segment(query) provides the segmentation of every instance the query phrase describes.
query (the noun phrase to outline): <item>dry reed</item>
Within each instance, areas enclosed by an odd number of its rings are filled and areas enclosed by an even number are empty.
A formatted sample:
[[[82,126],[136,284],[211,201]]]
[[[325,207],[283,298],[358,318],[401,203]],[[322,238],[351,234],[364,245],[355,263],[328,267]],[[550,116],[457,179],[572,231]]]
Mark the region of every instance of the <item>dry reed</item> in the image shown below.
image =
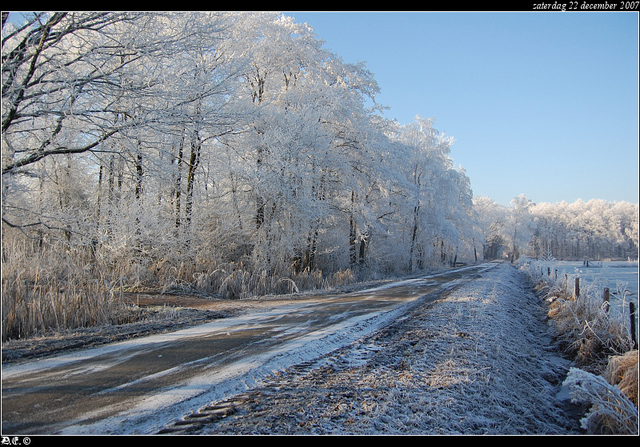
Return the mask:
[[[309,269],[299,272],[286,270],[276,273],[255,269],[240,263],[219,263],[202,255],[195,260],[188,257],[167,259],[144,254],[132,247],[96,246],[74,246],[64,241],[44,243],[5,231],[3,236],[2,303],[2,340],[16,339],[104,324],[119,324],[134,321],[143,314],[137,307],[123,302],[124,292],[153,291],[214,296],[226,299],[240,299],[256,296],[297,293],[303,291],[323,289],[348,284],[356,280],[356,275],[349,269],[324,277],[322,271]]]
[[[552,332],[557,342],[572,359],[578,368],[572,368],[564,383],[571,389],[573,400],[590,404],[589,412],[581,419],[582,427],[590,434],[638,434],[638,350],[632,350],[633,344],[627,327],[618,319],[612,318],[608,310],[608,303],[602,303],[597,293],[587,286],[578,297],[570,288],[566,276],[557,280],[541,273],[538,268],[529,268],[529,276],[534,281],[536,290],[549,303],[547,314]]]
[[[29,246],[29,242],[7,239],[3,239],[2,300],[2,342],[11,339],[25,338],[50,332],[62,332],[67,330],[104,324],[118,324],[131,321],[137,318],[138,310],[125,304],[122,299],[123,284],[122,277],[114,279],[113,275],[108,275],[106,266],[101,266],[94,254],[83,249],[71,249],[67,246],[61,245],[38,247]]]
[[[609,384],[618,386],[623,393],[633,402],[636,407],[638,406],[638,350],[633,350],[619,356],[612,356],[603,374],[603,376]]]

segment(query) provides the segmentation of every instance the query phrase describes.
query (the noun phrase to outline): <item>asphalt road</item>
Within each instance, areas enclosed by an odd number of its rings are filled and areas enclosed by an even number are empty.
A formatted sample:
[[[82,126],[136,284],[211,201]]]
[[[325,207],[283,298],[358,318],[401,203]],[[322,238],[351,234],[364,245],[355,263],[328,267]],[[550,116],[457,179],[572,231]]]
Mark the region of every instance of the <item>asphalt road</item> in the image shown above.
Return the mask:
[[[482,264],[420,279],[403,281],[375,289],[337,296],[324,296],[292,301],[246,315],[223,319],[171,333],[140,338],[55,357],[2,367],[2,435],[73,434],[152,434],[166,423],[193,409],[224,396],[244,391],[261,378],[276,370],[309,360],[350,342],[402,312],[402,306],[420,297],[450,288],[462,281],[471,280],[492,264]]]

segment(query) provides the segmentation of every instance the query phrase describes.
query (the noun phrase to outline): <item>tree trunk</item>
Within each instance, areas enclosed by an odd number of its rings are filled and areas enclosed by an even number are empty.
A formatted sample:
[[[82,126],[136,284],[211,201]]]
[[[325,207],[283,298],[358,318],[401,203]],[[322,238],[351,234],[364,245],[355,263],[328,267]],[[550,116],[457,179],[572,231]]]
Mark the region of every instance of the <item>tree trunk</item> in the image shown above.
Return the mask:
[[[360,241],[359,254],[359,259],[358,261],[360,265],[364,266],[365,262],[366,264],[366,260],[367,242],[368,234],[367,234],[362,237]]]
[[[195,180],[195,172],[200,162],[201,142],[198,132],[195,132],[192,138],[190,159],[188,167],[187,186],[187,201],[185,207],[186,220],[187,224],[190,224],[192,219],[194,186]]]
[[[175,228],[178,229],[181,223],[181,185],[182,179],[181,172],[181,168],[183,156],[184,136],[178,146],[178,153],[175,160],[176,162],[176,177],[174,186],[175,206]]]
[[[356,221],[354,215],[354,211],[356,199],[356,195],[355,191],[352,191],[352,198],[351,196],[352,204],[352,209],[350,215],[349,243],[349,252],[350,264],[353,268],[357,263],[358,259],[358,255],[356,245],[357,230]]]
[[[135,161],[136,177],[135,196],[138,201],[141,197],[143,189],[143,172],[142,159],[142,155],[139,151]]]
[[[412,231],[412,235],[410,247],[410,254],[409,267],[410,271],[414,271],[415,269],[414,259],[414,255],[416,247],[417,234],[418,226],[418,217],[419,205],[414,208],[414,223]]]

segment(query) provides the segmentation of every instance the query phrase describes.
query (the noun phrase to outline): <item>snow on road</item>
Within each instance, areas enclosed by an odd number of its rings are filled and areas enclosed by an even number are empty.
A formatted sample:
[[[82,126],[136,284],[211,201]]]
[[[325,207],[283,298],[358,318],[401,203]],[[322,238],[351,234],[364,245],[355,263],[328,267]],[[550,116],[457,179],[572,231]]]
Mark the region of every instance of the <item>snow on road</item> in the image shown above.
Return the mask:
[[[234,411],[222,418],[203,418],[202,409],[168,426],[164,433],[224,434],[579,434],[578,422],[565,411],[567,395],[561,387],[569,365],[551,350],[544,320],[545,309],[532,292],[523,273],[506,264],[484,272],[481,278],[464,283],[434,303],[419,301],[389,326],[334,351],[317,362],[272,375],[241,396],[226,398]]]
[[[3,428],[13,431],[40,433],[79,434],[150,434],[162,428],[166,422],[196,406],[249,389],[271,374],[293,365],[313,360],[369,334],[403,313],[403,303],[410,302],[428,290],[444,289],[491,266],[483,265],[419,279],[396,282],[394,288],[380,287],[361,291],[354,295],[321,296],[302,300],[285,301],[234,317],[220,319],[173,332],[135,339],[53,357],[3,366]],[[50,383],[44,387],[31,387],[46,377]],[[76,393],[65,392],[68,388],[76,389]],[[60,399],[65,401],[65,407],[56,402]]]

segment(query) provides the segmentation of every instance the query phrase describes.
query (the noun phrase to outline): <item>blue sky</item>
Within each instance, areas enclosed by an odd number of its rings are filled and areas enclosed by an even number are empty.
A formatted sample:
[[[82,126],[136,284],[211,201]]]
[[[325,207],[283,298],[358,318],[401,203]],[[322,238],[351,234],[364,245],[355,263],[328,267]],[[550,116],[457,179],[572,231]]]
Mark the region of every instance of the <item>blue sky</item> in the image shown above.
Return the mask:
[[[390,107],[385,115],[407,125],[416,115],[435,118],[435,128],[456,139],[451,154],[456,164],[466,169],[475,196],[483,195],[507,206],[513,197],[523,193],[536,203],[598,199],[638,203],[638,13],[555,12],[310,12],[284,12],[298,22],[309,23],[328,48],[347,62],[365,61],[381,87],[378,101]]]

